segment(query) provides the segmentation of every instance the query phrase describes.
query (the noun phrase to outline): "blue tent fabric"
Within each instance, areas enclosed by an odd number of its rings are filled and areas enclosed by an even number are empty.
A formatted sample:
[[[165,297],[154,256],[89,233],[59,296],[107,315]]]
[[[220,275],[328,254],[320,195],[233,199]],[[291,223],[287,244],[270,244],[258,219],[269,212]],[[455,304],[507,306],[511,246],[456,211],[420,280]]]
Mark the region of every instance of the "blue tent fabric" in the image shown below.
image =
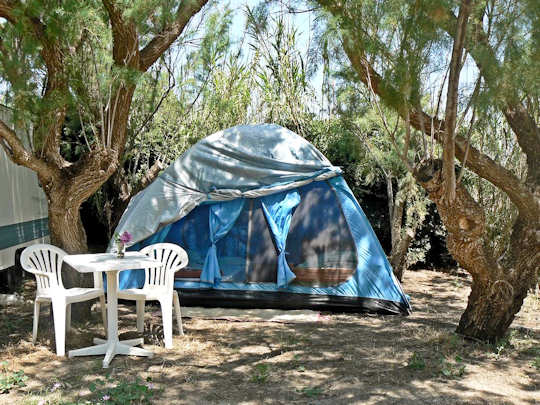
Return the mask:
[[[300,202],[300,194],[295,190],[267,196],[261,198],[262,207],[275,242],[278,253],[277,284],[278,289],[288,285],[296,276],[290,269],[285,257],[285,245],[290,226],[293,210]]]
[[[209,225],[211,245],[208,251],[200,278],[202,282],[208,283],[216,286],[221,280],[218,260],[216,243],[226,235],[233,226],[243,207],[244,203],[244,198],[210,205],[209,220]]]
[[[396,278],[380,244],[365,214],[344,179],[340,176],[328,181],[336,191],[344,214],[356,244],[357,248],[358,266],[350,287],[363,297],[376,298],[385,297],[389,300],[403,303],[410,308],[408,300],[402,290],[399,282]]]
[[[310,144],[302,138],[279,126],[238,126],[206,138],[176,161],[129,205],[116,232],[127,230],[136,234],[136,242],[128,250],[138,250],[150,244],[162,242],[176,243],[188,251],[189,261],[186,271],[197,276],[175,279],[175,287],[185,291],[201,291],[290,294],[311,297],[319,296],[345,300],[369,300],[395,306],[389,313],[409,313],[410,303],[400,286],[370,224],[352,192],[341,175],[340,169],[333,166]],[[145,272],[136,270],[120,272],[119,288],[142,287]]]
[[[333,295],[347,297],[359,296],[378,299],[382,298],[402,303],[408,306],[408,301],[393,273],[390,265],[378,241],[370,224],[344,179],[341,176],[328,181],[336,192],[342,211],[355,243],[358,263],[352,278],[344,283],[335,286],[323,287],[315,287],[290,284],[283,289],[289,292],[304,294]],[[246,283],[222,282],[214,289],[229,290],[227,289],[275,292],[282,290],[276,284],[266,283]],[[186,282],[177,280],[174,286],[180,288],[204,288],[204,284],[199,282]]]

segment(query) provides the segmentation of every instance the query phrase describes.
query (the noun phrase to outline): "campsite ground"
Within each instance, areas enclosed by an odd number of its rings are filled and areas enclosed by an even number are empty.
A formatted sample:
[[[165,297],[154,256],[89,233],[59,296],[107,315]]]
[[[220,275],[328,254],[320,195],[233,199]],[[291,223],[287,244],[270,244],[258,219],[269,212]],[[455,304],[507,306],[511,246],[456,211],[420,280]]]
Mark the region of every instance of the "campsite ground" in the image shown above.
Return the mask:
[[[0,395],[1,404],[129,403],[129,398],[148,398],[148,404],[275,404],[302,403],[327,404],[540,404],[540,295],[530,295],[512,327],[508,338],[495,345],[466,341],[452,332],[467,302],[468,278],[428,271],[406,272],[403,286],[414,304],[414,312],[410,317],[331,314],[311,315],[287,323],[236,319],[207,319],[196,317],[184,320],[186,336],[174,338],[175,350],[167,351],[160,346],[161,321],[156,307],[147,311],[145,339],[148,345],[154,345],[155,356],[151,359],[117,356],[107,371],[101,368],[101,357],[57,358],[53,352],[53,333],[45,327],[40,333],[37,347],[31,345],[32,308],[30,304],[0,308],[0,346],[3,368],[0,372],[0,393],[27,377],[22,386]],[[103,332],[97,312],[91,322],[76,326],[67,339],[67,349],[90,345],[92,337]],[[120,313],[122,338],[133,336],[135,323],[133,308],[124,306]],[[42,325],[48,322],[48,316],[42,312]],[[24,291],[31,298],[31,284]]]

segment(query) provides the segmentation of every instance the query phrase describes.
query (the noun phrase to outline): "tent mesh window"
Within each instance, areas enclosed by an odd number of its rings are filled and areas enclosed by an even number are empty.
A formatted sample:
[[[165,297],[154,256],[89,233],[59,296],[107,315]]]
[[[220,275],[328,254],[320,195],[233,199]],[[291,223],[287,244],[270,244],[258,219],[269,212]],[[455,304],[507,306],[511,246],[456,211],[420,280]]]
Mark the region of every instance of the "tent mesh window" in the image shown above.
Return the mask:
[[[326,182],[314,182],[299,189],[301,200],[293,215],[286,245],[287,260],[296,277],[293,283],[297,284],[315,286],[330,286],[337,285],[346,281],[352,276],[357,267],[358,263],[355,244],[334,189]]]

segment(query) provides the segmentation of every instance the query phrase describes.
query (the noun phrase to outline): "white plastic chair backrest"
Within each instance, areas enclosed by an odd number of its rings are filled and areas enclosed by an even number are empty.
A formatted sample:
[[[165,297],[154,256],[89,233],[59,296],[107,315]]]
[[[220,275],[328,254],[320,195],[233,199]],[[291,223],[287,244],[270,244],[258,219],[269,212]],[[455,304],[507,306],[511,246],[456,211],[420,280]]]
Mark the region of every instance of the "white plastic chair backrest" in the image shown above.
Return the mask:
[[[26,248],[21,255],[21,264],[23,269],[34,274],[36,278],[38,292],[53,289],[64,289],[61,276],[61,272],[63,257],[67,254],[63,250],[55,246],[46,244],[37,244]],[[49,276],[47,276],[39,273],[45,273]]]
[[[172,289],[174,280],[174,273],[187,265],[188,261],[188,256],[184,249],[177,245],[169,243],[158,243],[143,248],[140,252],[162,263],[162,267],[148,268],[145,269],[145,282],[144,287],[161,286]]]

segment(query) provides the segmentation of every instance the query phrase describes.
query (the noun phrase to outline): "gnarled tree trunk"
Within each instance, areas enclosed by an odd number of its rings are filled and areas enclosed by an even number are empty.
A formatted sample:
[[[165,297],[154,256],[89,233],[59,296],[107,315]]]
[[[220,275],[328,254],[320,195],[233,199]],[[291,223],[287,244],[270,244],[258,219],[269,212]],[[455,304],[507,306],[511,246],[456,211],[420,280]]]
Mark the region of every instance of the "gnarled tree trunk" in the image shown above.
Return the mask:
[[[50,177],[38,176],[46,194],[48,202],[49,230],[51,243],[63,249],[69,254],[87,253],[88,249],[86,234],[80,214],[80,208],[83,202],[97,190],[100,186],[114,171],[117,166],[115,154],[107,153],[94,153],[93,158],[87,161],[88,169],[78,173],[72,166],[67,166],[56,172]],[[88,273],[80,273],[65,264],[62,269],[62,280],[65,288],[82,287],[93,287],[93,276]],[[91,302],[83,302],[72,305],[72,320],[88,319],[90,315]]]
[[[536,269],[540,260],[537,236],[540,232],[537,223],[525,224],[518,219],[514,227],[515,244],[520,248],[514,248],[518,253],[513,267],[502,267],[495,259],[492,251],[486,242],[486,227],[484,211],[461,184],[457,186],[455,200],[451,204],[444,198],[442,176],[440,161],[435,161],[422,167],[416,174],[416,178],[429,194],[430,199],[436,204],[439,213],[448,233],[447,244],[449,251],[462,267],[472,275],[472,284],[467,307],[460,320],[456,331],[466,336],[488,341],[495,341],[503,337],[507,329],[520,309],[528,290],[534,286],[536,279]]]
[[[73,254],[87,252],[86,234],[80,216],[80,203],[73,204],[67,203],[67,196],[59,192],[55,193],[54,192],[47,196],[51,202],[49,205],[49,228],[51,243]],[[65,288],[82,287],[93,287],[93,279],[91,273],[81,273],[64,264],[62,270],[62,280]],[[81,319],[89,319],[90,315],[91,302],[72,303],[72,320],[75,322]]]

